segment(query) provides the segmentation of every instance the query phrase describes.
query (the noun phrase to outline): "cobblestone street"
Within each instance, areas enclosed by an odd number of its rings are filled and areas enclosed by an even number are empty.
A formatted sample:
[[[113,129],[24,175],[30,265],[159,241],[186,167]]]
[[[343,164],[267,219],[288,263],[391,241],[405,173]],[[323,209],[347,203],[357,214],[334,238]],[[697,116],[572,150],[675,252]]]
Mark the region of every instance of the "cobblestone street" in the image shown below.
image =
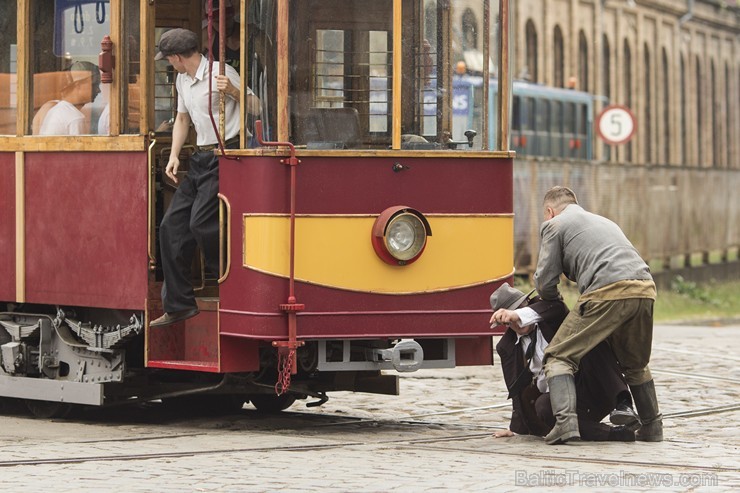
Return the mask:
[[[510,409],[499,366],[422,371],[402,377],[400,397],[343,393],[331,394],[329,402],[318,408],[306,408],[301,400],[281,415],[260,415],[248,404],[240,413],[217,417],[177,417],[144,409],[87,413],[73,420],[45,421],[18,414],[0,418],[0,458],[3,491],[189,491],[202,492],[277,491],[313,492],[338,491],[382,492],[387,491],[503,491],[551,489],[561,491],[735,491],[740,489],[740,325],[720,326],[656,326],[651,365],[664,418],[666,441],[659,443],[581,443],[547,447],[541,439],[521,436],[494,440],[490,434],[507,426]]]

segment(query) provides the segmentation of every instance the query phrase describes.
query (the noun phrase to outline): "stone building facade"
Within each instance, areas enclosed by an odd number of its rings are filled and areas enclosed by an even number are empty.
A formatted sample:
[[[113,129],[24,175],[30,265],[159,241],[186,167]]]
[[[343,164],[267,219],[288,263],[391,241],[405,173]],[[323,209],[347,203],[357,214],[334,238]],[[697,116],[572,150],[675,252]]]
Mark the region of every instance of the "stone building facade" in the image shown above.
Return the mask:
[[[595,147],[595,159],[621,163],[677,165],[731,169],[740,169],[740,27],[740,3],[736,0],[517,0],[512,3],[515,37],[512,69],[514,74],[545,85],[576,88],[601,97],[596,108],[602,108],[607,102],[627,105],[637,119],[637,133],[630,143],[611,148],[599,142]]]

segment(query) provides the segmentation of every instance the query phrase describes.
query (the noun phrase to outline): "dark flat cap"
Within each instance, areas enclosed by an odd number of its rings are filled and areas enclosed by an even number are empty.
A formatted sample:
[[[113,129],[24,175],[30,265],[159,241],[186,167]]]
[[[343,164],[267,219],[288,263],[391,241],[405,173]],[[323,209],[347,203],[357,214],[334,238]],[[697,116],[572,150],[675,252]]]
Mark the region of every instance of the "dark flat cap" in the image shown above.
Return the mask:
[[[159,50],[154,59],[159,60],[171,55],[176,55],[190,52],[198,49],[198,36],[193,32],[189,30],[181,28],[177,28],[166,31],[160,38],[159,45]]]

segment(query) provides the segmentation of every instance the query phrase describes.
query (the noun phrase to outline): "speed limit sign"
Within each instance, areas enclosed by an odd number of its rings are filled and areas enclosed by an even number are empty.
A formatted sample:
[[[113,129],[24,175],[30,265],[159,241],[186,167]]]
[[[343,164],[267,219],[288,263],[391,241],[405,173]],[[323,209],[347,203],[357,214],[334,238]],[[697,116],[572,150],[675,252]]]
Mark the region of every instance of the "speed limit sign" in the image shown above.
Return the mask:
[[[633,113],[626,106],[618,105],[609,105],[602,111],[597,120],[597,130],[599,135],[607,144],[616,145],[622,144],[628,142],[634,135],[636,131],[636,120]]]

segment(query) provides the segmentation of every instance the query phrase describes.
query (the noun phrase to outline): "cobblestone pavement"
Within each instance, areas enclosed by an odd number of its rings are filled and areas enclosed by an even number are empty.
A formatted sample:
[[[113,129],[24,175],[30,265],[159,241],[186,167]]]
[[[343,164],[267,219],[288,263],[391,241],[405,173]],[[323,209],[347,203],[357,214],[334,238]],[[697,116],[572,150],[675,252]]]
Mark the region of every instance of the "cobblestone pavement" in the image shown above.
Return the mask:
[[[295,492],[351,491],[374,492],[397,491],[639,491],[739,491],[740,482],[740,325],[722,326],[656,326],[652,365],[664,420],[666,441],[659,443],[580,443],[547,447],[541,439],[521,436],[505,439],[492,439],[491,432],[508,426],[509,408],[499,366],[422,371],[402,378],[400,397],[337,393],[321,408],[305,408],[300,400],[288,411],[276,416],[260,415],[247,406],[236,414],[218,417],[180,417],[143,409],[85,414],[75,420],[57,421],[36,420],[24,415],[0,417],[0,490],[5,491],[48,491],[197,492],[286,491]]]

